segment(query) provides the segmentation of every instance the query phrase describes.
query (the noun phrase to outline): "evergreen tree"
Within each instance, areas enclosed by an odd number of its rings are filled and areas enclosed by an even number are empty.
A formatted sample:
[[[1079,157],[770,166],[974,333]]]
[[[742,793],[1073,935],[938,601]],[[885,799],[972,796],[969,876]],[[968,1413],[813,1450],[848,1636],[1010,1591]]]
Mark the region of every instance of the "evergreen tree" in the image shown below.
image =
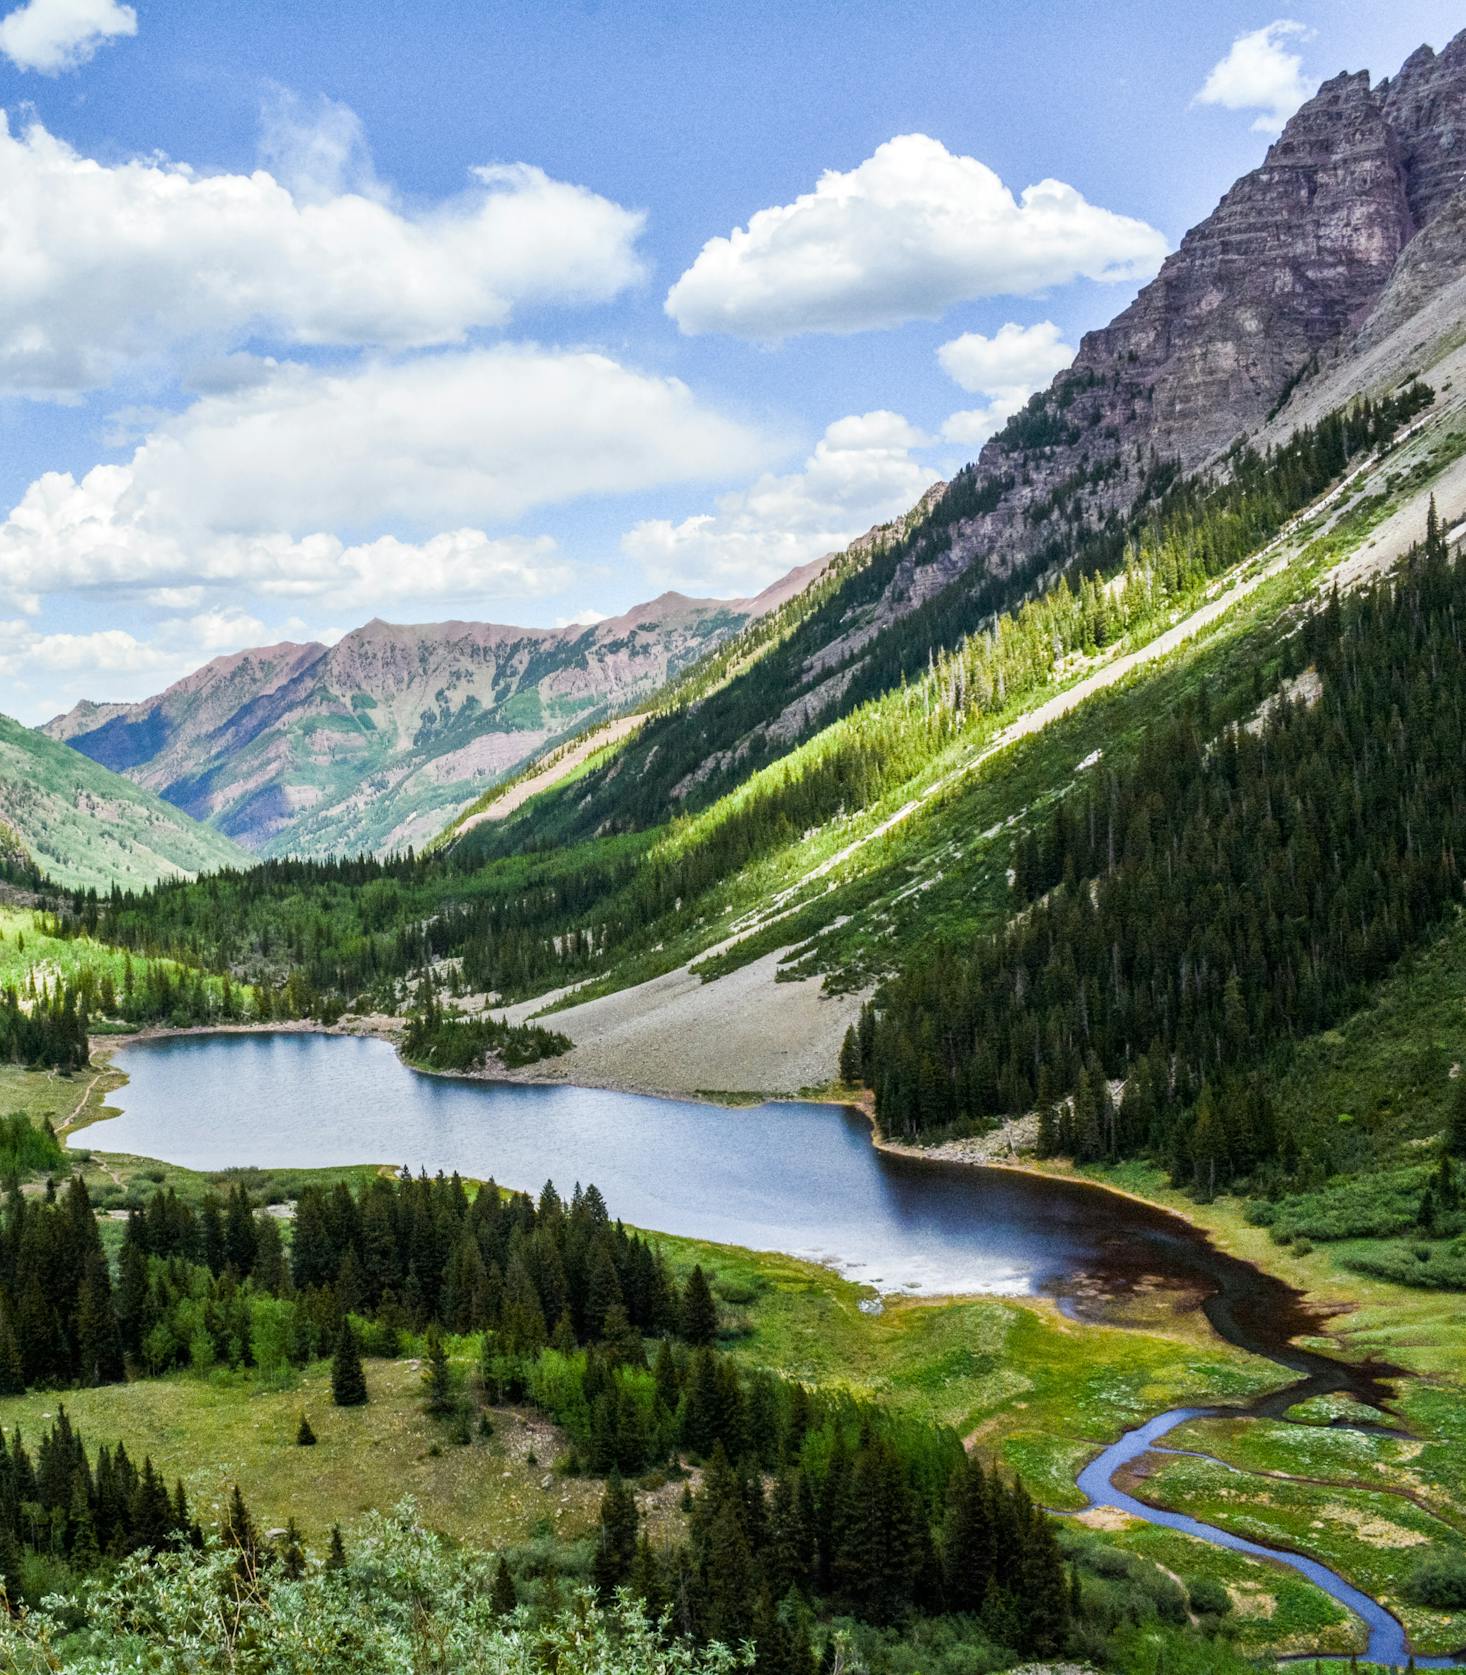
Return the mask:
[[[303,1410],[300,1415],[296,1436],[296,1445],[304,1447],[314,1446],[317,1441],[316,1434],[311,1426],[307,1415]]]
[[[1466,1159],[1466,1072],[1462,1072],[1455,1080],[1444,1144],[1445,1153],[1455,1158]]]
[[[517,1588],[504,1556],[499,1554],[492,1584],[491,1601],[494,1612],[501,1617],[507,1615],[518,1606]]]
[[[716,1339],[719,1324],[717,1306],[703,1269],[698,1265],[693,1268],[684,1287],[681,1308],[681,1334],[688,1343],[696,1347],[710,1346]]]
[[[606,1596],[627,1580],[635,1558],[639,1524],[638,1513],[633,1493],[623,1482],[619,1473],[613,1470],[602,1499],[592,1573],[596,1586]]]
[[[346,1407],[364,1405],[369,1398],[358,1342],[348,1318],[343,1315],[337,1335],[331,1370],[332,1399],[335,1405]]]
[[[339,1524],[333,1524],[331,1528],[326,1569],[338,1571],[345,1570],[347,1563],[347,1556],[341,1530]]]
[[[451,1371],[442,1334],[435,1323],[429,1327],[426,1336],[426,1363],[422,1376],[426,1399],[426,1412],[436,1417],[443,1417],[452,1412],[454,1407]]]

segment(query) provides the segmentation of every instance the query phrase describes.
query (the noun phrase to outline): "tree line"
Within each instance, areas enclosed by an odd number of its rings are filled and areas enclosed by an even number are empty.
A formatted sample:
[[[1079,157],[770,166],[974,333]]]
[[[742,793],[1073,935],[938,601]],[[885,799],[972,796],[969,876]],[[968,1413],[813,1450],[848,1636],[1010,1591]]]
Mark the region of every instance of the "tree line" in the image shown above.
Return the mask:
[[[1178,1179],[1206,1191],[1297,1163],[1297,1137],[1279,1122],[1259,1073],[1270,1053],[1345,1016],[1402,955],[1427,939],[1459,903],[1466,810],[1456,751],[1466,717],[1460,622],[1466,617],[1466,564],[1450,558],[1433,507],[1425,541],[1395,578],[1327,606],[1307,619],[1283,648],[1283,690],[1258,715],[1217,724],[1204,691],[1171,721],[1149,731],[1133,762],[1095,773],[1020,841],[1014,861],[1014,916],[1000,932],[919,960],[890,984],[846,1045],[845,1068],[873,1086],[882,1127],[910,1137],[1040,1109],[1044,1147],[1092,1160],[1145,1153],[1165,1160]]]

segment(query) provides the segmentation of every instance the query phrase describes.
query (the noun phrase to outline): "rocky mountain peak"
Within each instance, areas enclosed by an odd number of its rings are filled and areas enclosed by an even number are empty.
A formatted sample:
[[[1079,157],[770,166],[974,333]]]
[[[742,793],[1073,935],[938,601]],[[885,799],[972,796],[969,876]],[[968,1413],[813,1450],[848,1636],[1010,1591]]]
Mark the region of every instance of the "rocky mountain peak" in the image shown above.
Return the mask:
[[[1466,50],[1465,29],[1438,54],[1425,45],[1412,54],[1395,77],[1381,82],[1374,93],[1400,143],[1408,197],[1416,225],[1422,228],[1435,218],[1466,179]]]

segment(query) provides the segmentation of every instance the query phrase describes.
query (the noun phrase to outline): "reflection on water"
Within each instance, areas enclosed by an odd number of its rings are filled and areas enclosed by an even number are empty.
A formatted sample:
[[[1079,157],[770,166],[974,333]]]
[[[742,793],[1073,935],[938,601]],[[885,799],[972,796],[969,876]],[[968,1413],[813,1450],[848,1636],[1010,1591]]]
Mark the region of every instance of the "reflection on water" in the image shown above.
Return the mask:
[[[76,1140],[209,1171],[234,1166],[313,1166],[376,1162],[465,1174],[536,1192],[548,1177],[563,1191],[594,1181],[615,1213],[634,1225],[822,1260],[886,1292],[1056,1293],[1086,1312],[1100,1296],[1152,1274],[1195,1291],[1211,1253],[1180,1221],[1112,1195],[1008,1172],[931,1164],[877,1153],[860,1113],[834,1106],[790,1102],[736,1110],[609,1091],[444,1079],[411,1072],[381,1041],[286,1033],[182,1037],[128,1046],[115,1059],[130,1080],[113,1099],[124,1114]]]

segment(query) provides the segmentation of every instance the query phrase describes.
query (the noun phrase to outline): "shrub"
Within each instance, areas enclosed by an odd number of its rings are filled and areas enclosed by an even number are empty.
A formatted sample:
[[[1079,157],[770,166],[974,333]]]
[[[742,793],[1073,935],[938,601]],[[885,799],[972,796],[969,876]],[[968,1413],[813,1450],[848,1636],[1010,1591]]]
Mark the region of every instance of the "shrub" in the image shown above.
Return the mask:
[[[1187,1578],[1188,1600],[1192,1611],[1200,1615],[1224,1616],[1232,1607],[1232,1599],[1225,1586],[1213,1577],[1201,1575]]]
[[[1466,1554],[1438,1554],[1419,1560],[1406,1585],[1407,1596],[1415,1603],[1438,1610],[1453,1610],[1466,1608]]]

